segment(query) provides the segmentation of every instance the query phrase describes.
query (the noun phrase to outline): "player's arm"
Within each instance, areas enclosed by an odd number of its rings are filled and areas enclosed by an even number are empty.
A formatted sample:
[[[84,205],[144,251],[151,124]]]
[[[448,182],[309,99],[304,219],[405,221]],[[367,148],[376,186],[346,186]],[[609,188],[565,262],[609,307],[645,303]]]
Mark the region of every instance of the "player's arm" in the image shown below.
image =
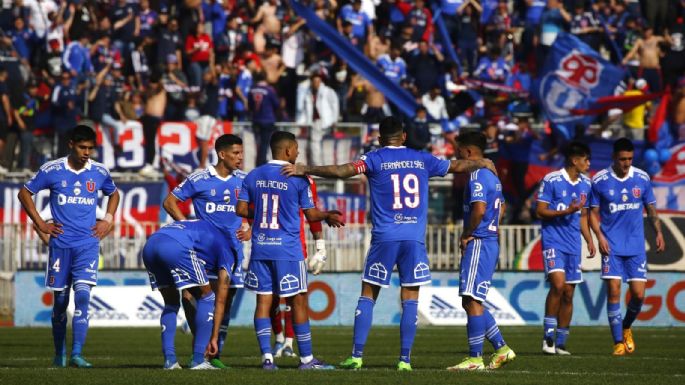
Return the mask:
[[[178,204],[181,200],[172,193],[169,193],[165,199],[163,203],[163,207],[168,214],[175,220],[177,221],[186,219],[185,215],[183,214],[178,206]]]
[[[215,294],[215,304],[213,326],[210,341],[206,349],[206,354],[211,357],[218,355],[218,340],[219,332],[224,315],[225,309],[225,305],[229,290],[230,280],[228,273],[224,268],[220,268],[218,275],[217,286]]]
[[[107,204],[107,208],[105,216],[102,221],[97,221],[95,226],[93,228],[93,236],[101,239],[111,232],[113,225],[114,215],[117,209],[120,199],[120,195],[118,190],[114,190],[114,191],[110,196]]]
[[[477,160],[468,160],[464,159],[456,160],[451,160],[449,170],[448,168],[448,173],[466,173],[475,171],[482,168],[486,168],[490,170],[497,175],[497,171],[493,162],[490,159],[484,158]]]
[[[248,202],[244,201],[238,201],[237,205],[236,206],[236,215],[240,216],[240,217],[248,219],[248,220],[253,219],[254,215],[254,209],[249,206]]]
[[[595,254],[596,250],[594,245],[594,241],[591,234],[590,229],[589,217],[591,216],[589,208],[583,208],[581,211],[580,226],[580,230],[582,235],[586,242],[589,254],[587,258],[593,258]]]
[[[282,167],[281,173],[287,176],[295,176],[310,175],[335,179],[346,179],[364,172],[360,167],[356,167],[354,163],[348,163],[342,165],[312,166],[301,164],[288,164]]]
[[[656,233],[656,240],[657,252],[663,252],[665,249],[665,245],[662,232],[660,218],[659,220],[658,214],[656,208],[654,204],[650,204],[646,206],[647,211],[647,215],[650,220],[650,222]]]
[[[610,255],[610,250],[608,242],[603,233],[600,226],[600,219],[599,221],[600,212],[599,207],[595,206],[591,210],[588,214],[589,214],[589,221],[590,227],[597,237],[598,241],[599,250],[602,255]]]
[[[333,210],[327,211],[321,211],[316,208],[310,208],[306,209],[302,209],[308,222],[317,222],[324,221],[331,227],[343,227],[344,223],[342,220],[342,214],[338,211]]]
[[[35,222],[33,225],[34,232],[35,230],[38,236],[46,247],[47,246],[49,245],[49,236],[41,231],[40,230],[37,225]]]
[[[32,194],[26,187],[22,187],[17,196],[25,211],[29,217],[37,227],[39,231],[49,236],[58,237],[61,233],[63,235],[62,224],[58,223],[46,223],[40,216],[36,208],[32,198]]]
[[[463,229],[462,240],[471,240],[473,231],[478,227],[483,218],[485,214],[487,205],[486,202],[480,201],[476,201],[471,203],[471,209],[469,221],[469,225]]]
[[[581,202],[577,202],[574,200],[566,209],[562,210],[553,210],[549,208],[549,203],[547,202],[538,200],[537,203],[536,213],[539,218],[543,220],[551,220],[560,217],[566,216],[574,213],[581,210],[582,206]]]

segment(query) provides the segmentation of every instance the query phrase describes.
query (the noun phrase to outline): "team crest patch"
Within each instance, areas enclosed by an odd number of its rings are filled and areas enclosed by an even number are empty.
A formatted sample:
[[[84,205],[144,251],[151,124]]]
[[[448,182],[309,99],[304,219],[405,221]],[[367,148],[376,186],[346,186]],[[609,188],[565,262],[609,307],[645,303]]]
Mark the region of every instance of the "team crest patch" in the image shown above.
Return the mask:
[[[91,179],[86,182],[86,188],[88,192],[92,193],[96,191],[96,182]]]
[[[632,189],[632,193],[635,198],[640,198],[641,194],[641,189],[639,187],[635,187]]]
[[[54,285],[55,281],[55,277],[54,276],[50,276],[49,279],[49,285]]]
[[[549,259],[548,262],[548,268],[552,269],[553,268],[555,267],[555,260],[553,259]]]

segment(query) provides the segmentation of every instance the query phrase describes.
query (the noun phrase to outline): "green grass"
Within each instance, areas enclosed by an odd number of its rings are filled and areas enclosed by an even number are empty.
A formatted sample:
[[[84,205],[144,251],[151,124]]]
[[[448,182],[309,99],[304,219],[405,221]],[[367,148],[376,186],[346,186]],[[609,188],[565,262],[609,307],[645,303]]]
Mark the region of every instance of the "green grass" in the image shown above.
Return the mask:
[[[399,331],[397,327],[374,327],[365,352],[364,369],[360,371],[300,372],[295,370],[299,360],[291,358],[278,358],[279,372],[266,373],[261,370],[256,338],[251,328],[230,328],[224,361],[232,368],[227,371],[192,372],[188,370],[169,372],[160,370],[162,359],[158,329],[111,329],[99,328],[90,330],[84,356],[96,366],[91,370],[63,369],[48,368],[52,358],[52,341],[50,329],[0,328],[0,384],[39,383],[46,385],[63,384],[203,384],[305,384],[318,385],[342,383],[369,384],[451,384],[455,383],[484,384],[627,384],[655,385],[685,383],[685,355],[683,348],[685,328],[638,328],[634,330],[637,352],[627,357],[612,357],[609,329],[605,327],[574,327],[567,345],[574,355],[569,357],[543,356],[540,351],[541,327],[502,327],[505,339],[518,355],[516,361],[497,371],[474,373],[455,373],[444,371],[445,367],[455,364],[466,355],[465,327],[420,327],[412,356],[414,372],[401,374],[395,371],[399,346]],[[313,332],[315,354],[330,363],[338,363],[347,356],[350,350],[352,329],[348,327],[317,327]],[[190,357],[190,337],[179,332],[176,342],[181,364]],[[493,350],[487,345],[486,356]]]

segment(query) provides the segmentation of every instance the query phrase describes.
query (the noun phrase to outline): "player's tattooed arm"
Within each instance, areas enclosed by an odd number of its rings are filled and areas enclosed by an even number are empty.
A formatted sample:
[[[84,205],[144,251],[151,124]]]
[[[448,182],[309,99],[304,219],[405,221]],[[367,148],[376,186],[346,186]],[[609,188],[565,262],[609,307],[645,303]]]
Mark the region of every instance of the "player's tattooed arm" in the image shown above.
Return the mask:
[[[183,214],[178,206],[179,199],[173,194],[169,193],[163,202],[163,206],[165,210],[175,221],[184,220],[186,219],[185,215]]]
[[[361,173],[357,171],[360,169],[351,163],[340,165],[316,166],[310,166],[302,164],[288,164],[282,167],[281,173],[287,176],[295,176],[310,175],[335,179],[346,179]]]
[[[665,250],[665,245],[662,231],[661,226],[661,222],[658,215],[656,208],[654,204],[649,204],[651,205],[647,205],[647,214],[654,229],[656,233],[656,240],[657,252],[661,252]]]
[[[325,211],[321,211],[315,208],[311,208],[303,210],[306,218],[308,222],[324,221],[331,227],[343,227],[344,223],[342,220],[342,213],[338,211],[334,210]]]
[[[484,158],[483,159],[473,160],[462,159],[450,161],[449,173],[465,173],[474,171],[482,168],[486,168],[490,170],[497,175],[497,171],[493,162],[490,159]]]
[[[236,206],[236,214],[241,217],[249,219],[252,219],[254,216],[254,212],[253,208],[250,208],[248,202],[244,201],[238,201],[237,205]]]

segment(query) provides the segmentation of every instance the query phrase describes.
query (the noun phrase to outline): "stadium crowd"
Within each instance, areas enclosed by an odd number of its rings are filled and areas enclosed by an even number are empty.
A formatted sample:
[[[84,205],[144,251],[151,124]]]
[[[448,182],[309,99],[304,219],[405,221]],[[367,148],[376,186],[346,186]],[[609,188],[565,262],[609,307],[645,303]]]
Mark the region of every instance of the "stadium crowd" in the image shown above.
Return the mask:
[[[128,120],[140,120],[145,139],[145,173],[154,173],[155,134],[161,121],[196,121],[202,133],[218,119],[252,122],[259,143],[266,144],[277,120],[309,126],[310,163],[321,164],[321,139],[333,131],[337,122],[364,122],[373,127],[383,116],[399,113],[380,90],[352,69],[315,35],[285,1],[227,0],[4,0],[0,10],[0,171],[33,169],[42,162],[66,153],[67,133],[83,118],[100,124],[117,148],[118,134]],[[548,138],[550,151],[556,144],[539,106],[531,99],[532,84],[557,33],[568,30],[615,63],[627,66],[630,75],[619,92],[629,95],[657,92],[669,86],[674,90],[673,106],[680,106],[684,88],[680,78],[685,74],[685,0],[511,0],[507,1],[445,0],[428,2],[424,0],[313,0],[304,2],[377,65],[390,80],[408,90],[420,105],[414,118],[407,118],[408,146],[446,156],[453,155],[454,138],[462,127],[484,128],[489,140],[488,156],[496,159],[502,146],[529,138]],[[596,134],[614,138],[620,133],[640,140],[649,121],[650,108],[646,104],[627,112],[611,111],[601,118]],[[433,19],[439,11],[458,56],[457,63],[451,61]],[[261,145],[257,165],[265,162],[267,145]],[[373,129],[366,147],[374,147]]]

